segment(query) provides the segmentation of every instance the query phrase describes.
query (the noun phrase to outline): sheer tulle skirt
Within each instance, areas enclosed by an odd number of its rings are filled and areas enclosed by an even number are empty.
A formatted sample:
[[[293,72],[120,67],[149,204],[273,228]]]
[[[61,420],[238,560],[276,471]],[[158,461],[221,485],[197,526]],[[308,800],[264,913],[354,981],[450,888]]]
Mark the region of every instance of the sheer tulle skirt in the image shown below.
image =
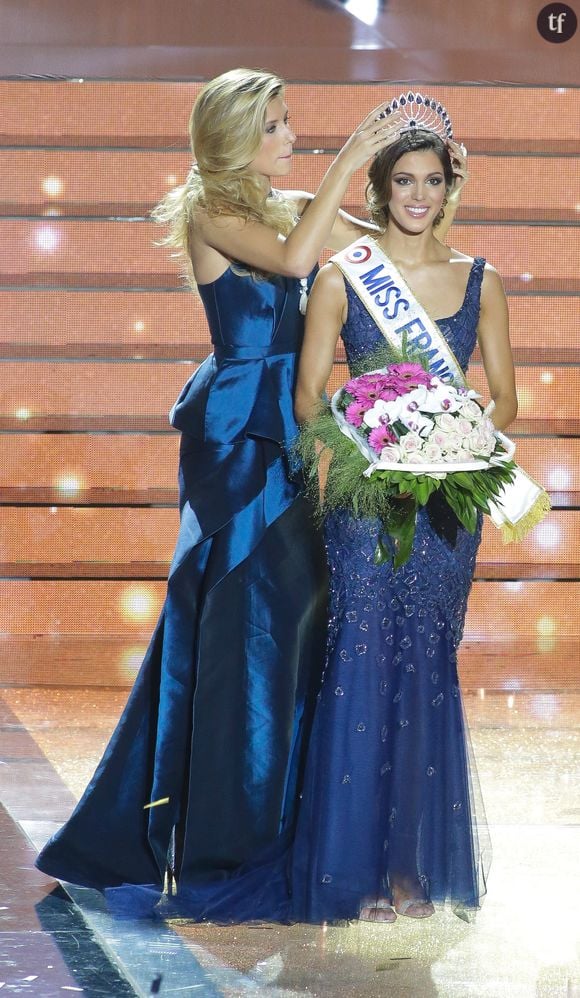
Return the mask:
[[[390,565],[374,566],[373,557],[380,524],[353,519],[342,512],[327,518],[327,539],[333,596],[329,656],[309,750],[309,762],[292,862],[293,918],[311,922],[358,917],[361,905],[376,899],[392,899],[395,884],[407,894],[465,908],[477,908],[484,891],[490,850],[469,744],[457,671],[457,656],[480,531],[469,535],[438,502],[419,514],[416,539],[411,560],[395,574]]]

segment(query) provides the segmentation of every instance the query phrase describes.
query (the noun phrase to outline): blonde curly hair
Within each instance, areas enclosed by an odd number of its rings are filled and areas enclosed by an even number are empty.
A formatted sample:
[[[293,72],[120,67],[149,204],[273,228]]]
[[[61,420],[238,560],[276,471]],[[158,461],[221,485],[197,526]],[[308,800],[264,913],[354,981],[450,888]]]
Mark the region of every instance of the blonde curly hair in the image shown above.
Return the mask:
[[[172,189],[152,212],[152,219],[168,227],[168,233],[162,242],[176,249],[176,255],[186,257],[188,269],[186,275],[191,286],[195,287],[188,250],[189,236],[195,221],[195,211],[201,207],[210,217],[229,216],[260,222],[287,236],[296,222],[296,206],[284,197],[270,198],[257,175],[247,168],[259,151],[263,138],[268,103],[284,93],[283,81],[271,74],[257,70],[237,69],[225,73],[206,84],[199,93],[190,117],[189,130],[194,163],[184,184]]]

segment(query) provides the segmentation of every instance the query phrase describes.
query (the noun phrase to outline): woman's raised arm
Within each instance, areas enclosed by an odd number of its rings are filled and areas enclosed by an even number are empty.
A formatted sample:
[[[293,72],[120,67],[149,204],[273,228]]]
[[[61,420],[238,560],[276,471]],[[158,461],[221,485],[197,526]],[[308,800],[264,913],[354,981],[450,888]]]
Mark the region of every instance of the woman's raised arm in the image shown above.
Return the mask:
[[[199,238],[207,245],[228,258],[240,261],[253,268],[297,278],[306,277],[317,263],[322,249],[328,244],[336,216],[352,175],[374,155],[392,141],[388,121],[376,118],[383,106],[373,109],[350,137],[328,169],[315,195],[293,230],[284,238],[262,223],[224,216],[212,217],[200,211],[196,220]]]

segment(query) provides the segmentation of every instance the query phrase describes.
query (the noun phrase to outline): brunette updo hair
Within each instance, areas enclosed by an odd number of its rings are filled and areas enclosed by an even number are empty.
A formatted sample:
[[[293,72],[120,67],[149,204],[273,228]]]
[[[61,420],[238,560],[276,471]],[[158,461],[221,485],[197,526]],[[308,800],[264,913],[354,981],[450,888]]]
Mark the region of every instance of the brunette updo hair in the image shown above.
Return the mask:
[[[391,197],[392,175],[398,162],[402,156],[409,152],[428,150],[435,152],[440,161],[444,175],[447,194],[452,189],[454,180],[453,168],[449,151],[442,139],[434,133],[426,130],[414,130],[404,134],[395,142],[378,153],[373,160],[368,171],[369,182],[365,190],[365,194],[370,218],[383,231],[389,222],[389,212],[388,203]]]

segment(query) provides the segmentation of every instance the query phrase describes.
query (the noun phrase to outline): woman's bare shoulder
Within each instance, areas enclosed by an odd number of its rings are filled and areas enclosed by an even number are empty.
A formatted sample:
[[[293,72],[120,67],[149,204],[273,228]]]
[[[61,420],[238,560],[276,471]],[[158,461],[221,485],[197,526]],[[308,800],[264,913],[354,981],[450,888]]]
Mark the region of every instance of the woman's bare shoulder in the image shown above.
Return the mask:
[[[191,221],[188,237],[188,251],[195,279],[198,284],[209,284],[218,279],[228,268],[231,262],[229,257],[212,244],[211,231],[211,226],[214,221],[203,208],[197,207]]]
[[[475,263],[475,257],[469,255],[461,252],[453,248],[450,248],[450,252],[449,263],[464,264],[470,267]],[[497,273],[496,269],[489,261],[485,260],[484,272],[488,272]]]
[[[329,292],[337,294],[345,294],[345,287],[344,278],[338,267],[329,261],[319,271],[315,280],[315,284]]]

